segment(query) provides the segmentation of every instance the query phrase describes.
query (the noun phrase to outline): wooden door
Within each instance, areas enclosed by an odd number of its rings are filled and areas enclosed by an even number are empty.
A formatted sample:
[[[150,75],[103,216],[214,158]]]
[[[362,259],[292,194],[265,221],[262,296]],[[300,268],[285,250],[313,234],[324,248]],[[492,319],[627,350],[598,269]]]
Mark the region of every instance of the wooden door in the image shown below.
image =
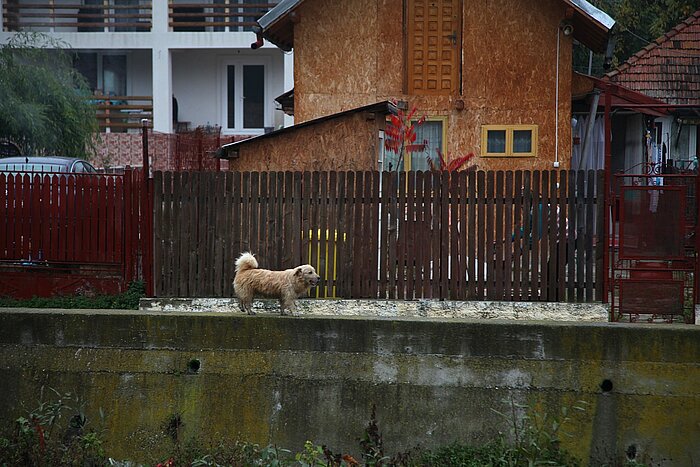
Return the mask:
[[[408,94],[444,95],[459,91],[461,35],[461,0],[408,0],[407,29],[408,71]]]

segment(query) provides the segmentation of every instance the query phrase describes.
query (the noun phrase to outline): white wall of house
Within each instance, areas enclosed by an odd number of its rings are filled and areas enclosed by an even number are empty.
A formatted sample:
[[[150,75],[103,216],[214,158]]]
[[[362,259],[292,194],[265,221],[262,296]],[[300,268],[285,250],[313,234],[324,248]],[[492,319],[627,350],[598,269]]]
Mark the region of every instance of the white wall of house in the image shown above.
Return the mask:
[[[192,127],[208,124],[226,126],[224,121],[225,79],[224,63],[243,63],[247,60],[265,64],[265,118],[264,127],[259,129],[229,130],[223,132],[231,134],[250,134],[261,133],[264,128],[285,126],[285,116],[277,110],[273,99],[293,87],[292,59],[274,46],[268,43],[258,50],[251,50],[250,45],[256,39],[254,33],[238,31],[232,32],[219,31],[195,32],[171,31],[168,25],[168,2],[159,0],[152,2],[152,30],[148,32],[57,32],[46,29],[52,37],[59,40],[75,51],[97,51],[105,53],[123,53],[127,55],[127,94],[153,97],[154,130],[166,133],[174,132],[172,117],[172,94],[177,95],[179,110],[179,120],[191,122]],[[7,42],[14,33],[0,31],[0,42]],[[69,0],[55,0],[57,4],[64,3],[76,4],[80,2]],[[26,3],[32,2],[47,3],[41,0],[21,0]]]
[[[208,124],[221,126],[223,134],[253,134],[260,133],[260,129],[252,130],[240,127],[235,129],[227,129],[227,98],[226,93],[227,65],[263,64],[266,68],[265,97],[265,120],[264,127],[278,128],[284,125],[284,115],[280,110],[276,110],[274,99],[284,92],[285,79],[284,72],[284,55],[273,49],[264,49],[260,50],[172,50],[172,88],[178,102],[178,117],[180,121],[190,122],[191,127]],[[237,101],[242,105],[242,95]]]

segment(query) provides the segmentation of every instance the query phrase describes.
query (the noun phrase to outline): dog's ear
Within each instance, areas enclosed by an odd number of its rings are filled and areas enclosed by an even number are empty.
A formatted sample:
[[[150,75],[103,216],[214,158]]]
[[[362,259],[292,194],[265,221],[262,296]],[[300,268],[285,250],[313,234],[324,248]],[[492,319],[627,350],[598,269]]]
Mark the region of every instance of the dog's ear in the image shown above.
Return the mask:
[[[295,270],[294,275],[297,276],[301,276],[303,274],[302,267],[297,267]]]

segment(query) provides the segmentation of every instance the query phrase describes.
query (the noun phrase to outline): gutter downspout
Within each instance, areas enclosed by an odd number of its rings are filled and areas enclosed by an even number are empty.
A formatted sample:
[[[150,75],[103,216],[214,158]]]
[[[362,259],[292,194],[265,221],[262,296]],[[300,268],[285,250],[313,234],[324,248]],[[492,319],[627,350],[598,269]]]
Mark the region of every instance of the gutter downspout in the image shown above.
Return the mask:
[[[555,151],[554,168],[558,168],[559,166],[558,148],[559,144],[559,120],[558,116],[559,110],[559,73],[560,51],[560,38],[561,28],[557,26],[556,55],[555,94]]]

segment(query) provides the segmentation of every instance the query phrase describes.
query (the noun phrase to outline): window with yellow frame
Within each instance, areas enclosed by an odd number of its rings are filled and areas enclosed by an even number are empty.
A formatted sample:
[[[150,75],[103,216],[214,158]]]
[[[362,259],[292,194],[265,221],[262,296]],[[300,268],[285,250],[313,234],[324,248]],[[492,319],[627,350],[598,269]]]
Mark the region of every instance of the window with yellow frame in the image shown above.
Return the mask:
[[[483,125],[481,135],[481,155],[484,157],[534,157],[537,155],[538,125]]]
[[[425,143],[423,151],[416,151],[406,154],[401,158],[402,170],[407,171],[426,171],[430,170],[427,160],[428,156],[434,161],[438,161],[438,149],[444,154],[446,141],[447,121],[447,117],[428,117],[421,125],[416,126],[416,139],[415,144]],[[397,154],[386,150],[384,168],[389,171],[396,170],[396,166],[399,162],[399,158]]]

